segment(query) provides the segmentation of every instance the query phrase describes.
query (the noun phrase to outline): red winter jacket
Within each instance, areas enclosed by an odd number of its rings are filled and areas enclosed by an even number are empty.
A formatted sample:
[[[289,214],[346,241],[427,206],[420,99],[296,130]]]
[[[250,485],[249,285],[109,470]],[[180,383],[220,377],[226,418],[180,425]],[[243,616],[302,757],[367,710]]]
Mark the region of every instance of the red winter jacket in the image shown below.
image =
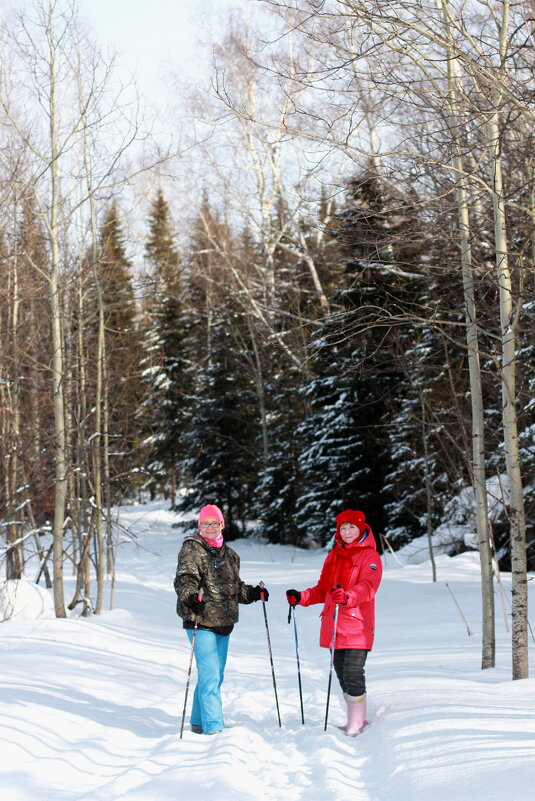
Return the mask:
[[[330,591],[336,586],[333,580],[340,571],[336,568],[337,559],[345,557],[350,560],[350,566],[343,571],[349,575],[342,585],[348,596],[348,603],[339,605],[336,642],[335,648],[354,648],[371,650],[373,644],[375,627],[375,595],[382,577],[382,564],[371,528],[365,523],[363,535],[349,546],[345,546],[337,530],[336,543],[327,556],[317,585],[301,592],[300,605],[306,606],[324,602],[324,607],[321,614],[320,647],[330,648],[332,643],[335,604],[330,600]]]

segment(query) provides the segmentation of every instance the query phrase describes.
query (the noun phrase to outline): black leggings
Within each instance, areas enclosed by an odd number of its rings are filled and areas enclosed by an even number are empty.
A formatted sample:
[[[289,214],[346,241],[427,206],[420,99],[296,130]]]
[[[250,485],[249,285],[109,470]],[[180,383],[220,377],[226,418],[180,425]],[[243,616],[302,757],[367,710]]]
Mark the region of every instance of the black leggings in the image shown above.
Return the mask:
[[[341,687],[343,692],[351,696],[357,697],[362,695],[366,692],[365,675],[364,668],[368,652],[366,649],[335,649],[333,663]]]

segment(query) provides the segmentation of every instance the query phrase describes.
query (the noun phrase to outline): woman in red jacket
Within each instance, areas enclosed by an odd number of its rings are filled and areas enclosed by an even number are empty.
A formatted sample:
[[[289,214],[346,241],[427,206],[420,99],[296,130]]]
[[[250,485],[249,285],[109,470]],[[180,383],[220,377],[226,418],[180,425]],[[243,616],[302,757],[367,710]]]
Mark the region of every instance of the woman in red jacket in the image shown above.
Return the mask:
[[[317,585],[302,591],[291,589],[286,592],[289,604],[306,606],[324,602],[321,618],[320,647],[330,648],[332,644],[335,606],[339,605],[335,648],[333,662],[347,705],[347,724],[342,728],[348,736],[355,736],[364,728],[366,713],[366,689],[364,668],[368,652],[372,649],[375,626],[375,595],[381,581],[382,565],[373,534],[362,511],[346,510],[336,516],[335,545],[327,556]]]

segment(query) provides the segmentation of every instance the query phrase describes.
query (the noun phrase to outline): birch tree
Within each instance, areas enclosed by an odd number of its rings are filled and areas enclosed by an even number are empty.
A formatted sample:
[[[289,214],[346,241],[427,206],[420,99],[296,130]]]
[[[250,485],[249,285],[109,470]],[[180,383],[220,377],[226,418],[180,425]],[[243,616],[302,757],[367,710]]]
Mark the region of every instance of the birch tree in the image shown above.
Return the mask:
[[[507,232],[507,220],[501,150],[501,132],[500,118],[508,111],[505,102],[508,67],[508,49],[510,38],[510,2],[505,0],[501,5],[501,14],[496,20],[498,39],[498,81],[493,80],[489,87],[490,97],[487,128],[491,175],[497,276],[500,304],[502,398],[502,414],[506,463],[509,488],[509,513],[513,592],[512,615],[512,645],[513,679],[528,678],[527,571],[524,504],[518,439],[516,378],[517,366],[516,338],[523,298],[515,295],[509,260],[509,246]]]
[[[51,312],[52,363],[51,376],[54,417],[54,442],[55,488],[53,530],[53,582],[55,614],[59,617],[65,617],[63,581],[63,540],[65,513],[67,466],[64,390],[65,377],[63,343],[63,307],[61,295],[61,179],[62,155],[65,151],[60,119],[61,99],[60,87],[64,74],[65,65],[60,58],[60,45],[70,20],[58,17],[56,2],[39,4],[35,7],[36,17],[31,23],[25,15],[18,15],[16,28],[3,28],[3,39],[11,46],[15,61],[26,65],[30,94],[38,94],[44,126],[37,140],[33,137],[29,117],[24,118],[14,106],[11,95],[10,76],[3,71],[3,89],[0,101],[5,115],[33,157],[36,171],[41,173],[41,182],[47,186],[43,194],[37,194],[37,181],[33,182],[34,202],[46,228],[49,247],[48,289]]]
[[[463,122],[459,101],[460,70],[454,51],[450,22],[450,10],[448,0],[441,0],[446,37],[448,125],[451,138],[452,152],[452,165],[455,177],[459,238],[464,295],[467,352],[470,376],[470,393],[472,412],[472,468],[476,505],[476,517],[481,573],[483,635],[482,640],[482,669],[495,667],[495,620],[492,560],[488,522],[485,459],[485,429],[479,348],[478,324],[471,242],[471,232],[467,180],[463,162],[462,145],[463,137]]]
[[[72,463],[68,424],[72,418],[66,409],[67,391],[66,346],[71,320],[66,317],[67,280],[72,278],[73,254],[84,252],[91,241],[91,199],[96,202],[124,185],[126,175],[120,171],[127,148],[142,138],[132,96],[125,97],[120,86],[112,82],[113,61],[106,63],[91,43],[79,22],[75,3],[68,0],[34,0],[28,11],[7,15],[2,24],[3,61],[1,75],[0,108],[14,145],[8,157],[23,153],[26,166],[26,178],[13,185],[20,195],[30,192],[34,210],[45,231],[48,262],[42,273],[47,282],[51,321],[52,356],[50,366],[50,389],[54,412],[54,480],[55,488],[53,526],[54,603],[57,617],[66,616],[63,585],[64,533],[73,521],[66,515],[67,494]],[[99,443],[106,426],[105,400],[101,397],[97,402],[98,414],[105,416],[102,424],[97,420],[96,439]],[[97,469],[97,495],[102,491],[102,481]],[[68,358],[77,351],[68,339]],[[97,519],[102,519],[102,502],[98,502]],[[6,170],[7,152],[1,151]],[[99,609],[103,593],[99,591]]]
[[[492,202],[496,261],[496,279],[500,300],[501,351],[499,364],[503,411],[503,436],[510,493],[509,508],[513,570],[513,678],[527,676],[527,613],[525,525],[518,443],[515,377],[517,357],[515,341],[522,309],[521,280],[515,284],[510,264],[510,251],[507,235],[508,207],[503,175],[503,149],[507,127],[517,118],[533,123],[534,112],[528,101],[529,66],[521,58],[532,32],[524,23],[522,3],[512,6],[508,0],[482,0],[470,6],[451,2],[414,2],[342,0],[315,2],[265,0],[267,4],[295,21],[292,27],[303,31],[310,39],[332,45],[334,57],[324,75],[341,77],[349,62],[375,55],[376,82],[390,102],[407,111],[416,102],[429,111],[428,119],[441,124],[441,105],[447,104],[449,141],[438,156],[414,147],[411,153],[411,139],[394,143],[382,157],[432,164],[454,181],[459,221],[459,242],[465,290],[466,333],[470,365],[473,423],[473,465],[477,502],[478,537],[481,549],[484,619],[483,667],[493,665],[493,612],[490,583],[490,557],[485,504],[483,440],[477,317],[475,309],[468,196],[477,190]],[[468,99],[472,145],[464,134],[460,98]],[[360,36],[356,50],[345,45],[349,36]],[[531,203],[523,203],[521,212],[532,216]],[[337,140],[339,146],[352,150],[354,142]],[[479,159],[469,150],[480,141]],[[446,54],[446,72],[442,67],[441,52]],[[401,132],[407,128],[398,113]],[[487,157],[487,170],[480,170]]]

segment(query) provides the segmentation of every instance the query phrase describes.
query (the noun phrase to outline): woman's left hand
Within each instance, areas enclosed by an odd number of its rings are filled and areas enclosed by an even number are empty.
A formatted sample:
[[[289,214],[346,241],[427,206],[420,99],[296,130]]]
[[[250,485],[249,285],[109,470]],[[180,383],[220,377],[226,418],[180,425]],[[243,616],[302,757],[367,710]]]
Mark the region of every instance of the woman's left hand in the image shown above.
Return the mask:
[[[266,587],[262,587],[258,585],[250,589],[249,594],[251,601],[257,601],[261,600],[268,601],[269,597],[269,593]]]
[[[336,604],[343,604],[343,605],[347,604],[348,598],[347,592],[340,587],[337,587],[331,591],[331,597],[332,601]]]

